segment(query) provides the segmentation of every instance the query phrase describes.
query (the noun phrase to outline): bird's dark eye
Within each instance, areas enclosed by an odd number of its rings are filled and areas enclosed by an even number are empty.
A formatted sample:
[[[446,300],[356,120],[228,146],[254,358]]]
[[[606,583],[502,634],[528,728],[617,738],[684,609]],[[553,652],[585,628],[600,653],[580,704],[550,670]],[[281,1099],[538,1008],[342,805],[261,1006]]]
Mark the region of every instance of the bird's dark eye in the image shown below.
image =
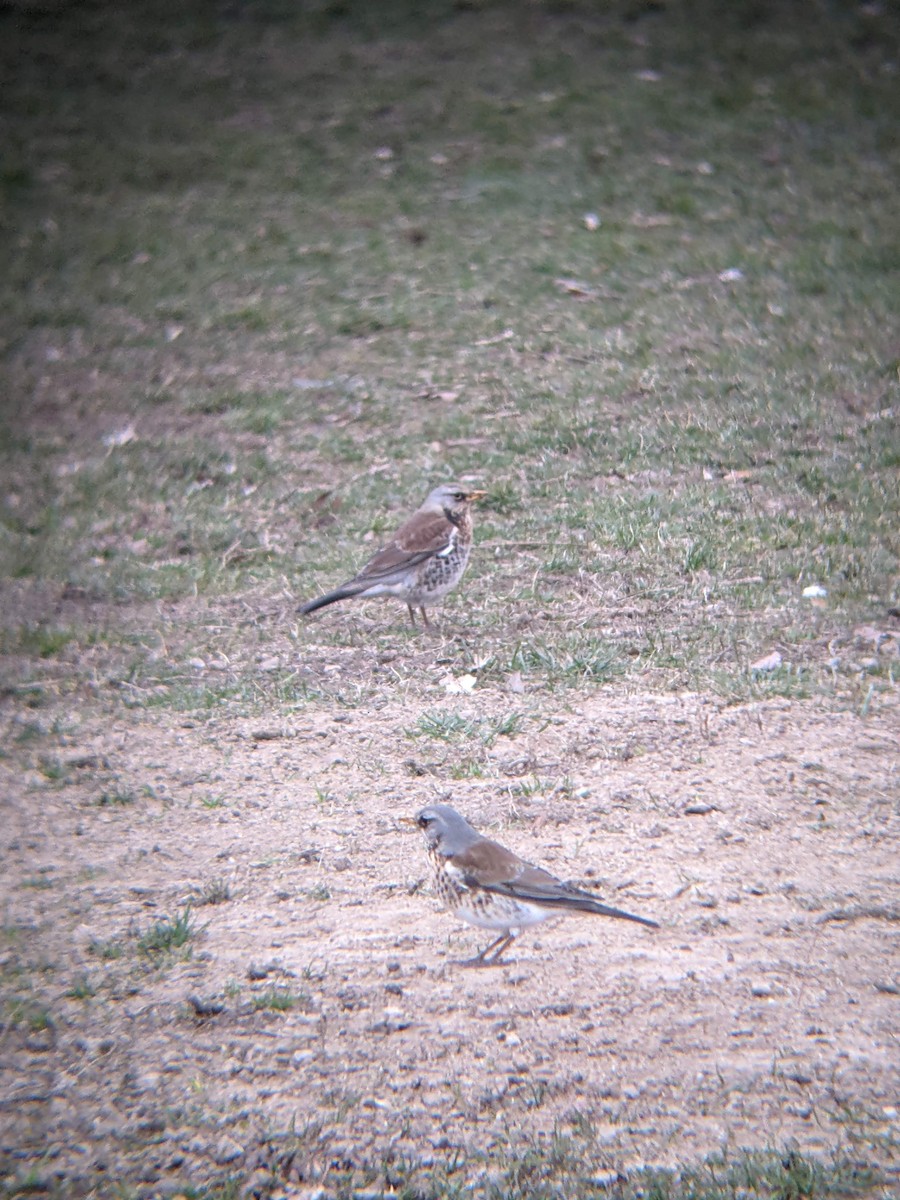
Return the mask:
[[[417,818],[417,822],[420,827],[424,829],[431,823],[431,819],[423,814]]]
[[[454,494],[454,499],[458,502],[463,502],[466,498],[466,493],[458,492]]]

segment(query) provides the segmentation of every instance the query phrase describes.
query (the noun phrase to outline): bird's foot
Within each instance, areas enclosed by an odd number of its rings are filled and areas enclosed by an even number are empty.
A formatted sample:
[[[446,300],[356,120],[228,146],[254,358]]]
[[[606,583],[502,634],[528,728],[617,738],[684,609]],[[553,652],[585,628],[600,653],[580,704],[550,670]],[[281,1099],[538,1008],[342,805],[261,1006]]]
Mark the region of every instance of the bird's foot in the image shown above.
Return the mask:
[[[509,965],[498,955],[494,955],[488,958],[481,955],[477,955],[471,958],[460,960],[451,960],[452,964],[458,966],[466,968],[485,968]]]
[[[501,966],[506,965],[501,957],[514,940],[513,935],[505,933],[486,946],[479,954],[469,960],[456,960],[456,965],[475,968]]]

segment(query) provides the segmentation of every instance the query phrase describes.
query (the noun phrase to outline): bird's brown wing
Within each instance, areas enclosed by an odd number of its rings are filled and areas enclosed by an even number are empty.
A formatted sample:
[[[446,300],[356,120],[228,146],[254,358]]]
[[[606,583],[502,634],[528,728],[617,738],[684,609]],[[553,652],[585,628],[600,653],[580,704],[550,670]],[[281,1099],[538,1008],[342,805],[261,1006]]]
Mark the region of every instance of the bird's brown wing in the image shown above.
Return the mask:
[[[533,886],[561,886],[559,880],[547,872],[532,866],[511,851],[491,839],[483,838],[467,849],[453,857],[452,866],[461,881],[468,886],[478,886],[487,890],[513,895],[521,880],[530,880]]]
[[[658,928],[657,922],[605,904],[594,896],[562,881],[542,869],[523,862],[521,872],[515,879],[490,886],[488,890],[510,896],[520,901],[537,903],[548,908],[571,909],[637,922],[650,928]]]
[[[417,512],[403,524],[389,544],[375,554],[363,567],[352,582],[362,582],[370,585],[384,581],[432,557],[446,551],[451,547],[456,528],[443,514]]]
[[[465,851],[457,855],[447,864],[447,868],[464,887],[479,887],[489,892],[549,908],[574,909],[634,921],[652,928],[658,927],[656,922],[604,904],[588,893],[570,886],[548,872],[527,862],[491,839],[482,839]]]
[[[565,883],[546,871],[527,863],[523,863],[523,869],[516,878],[496,885],[490,889],[495,890],[524,901],[530,901],[547,905],[558,904],[565,907],[581,902],[596,903],[595,898]]]

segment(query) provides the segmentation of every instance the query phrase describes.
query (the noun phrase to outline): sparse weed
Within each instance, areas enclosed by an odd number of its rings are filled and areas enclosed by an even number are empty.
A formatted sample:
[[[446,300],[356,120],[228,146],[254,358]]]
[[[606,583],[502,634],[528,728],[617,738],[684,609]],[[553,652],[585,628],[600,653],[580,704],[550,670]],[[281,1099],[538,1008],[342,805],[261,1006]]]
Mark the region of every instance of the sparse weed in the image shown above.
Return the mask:
[[[114,939],[106,940],[92,939],[88,945],[89,952],[104,961],[113,961],[122,957],[125,952],[125,948],[122,942]]]
[[[811,693],[811,675],[801,667],[786,664],[772,670],[762,671],[747,670],[734,673],[719,671],[712,674],[711,679],[716,691],[730,703],[741,703],[773,697],[807,698]]]
[[[565,797],[573,795],[576,790],[576,785],[570,777],[566,776],[555,781],[542,779],[536,776],[529,776],[506,785],[505,790],[510,794],[528,799],[538,796],[556,796]]]
[[[137,948],[139,953],[148,956],[158,956],[170,951],[185,947],[196,936],[197,930],[193,919],[191,903],[187,903],[180,912],[171,917],[165,917],[157,921],[147,930],[137,936]]]
[[[488,496],[478,502],[478,512],[495,513],[501,516],[508,516],[520,509],[522,505],[521,498],[519,494],[511,483],[502,481],[491,487]]]
[[[17,653],[36,656],[42,659],[52,658],[72,642],[78,640],[74,630],[46,625],[25,624],[16,629],[0,629],[0,653],[10,654]]]
[[[84,1001],[91,998],[96,994],[96,990],[88,975],[82,975],[77,979],[65,993],[68,998]]]
[[[492,744],[495,739],[502,736],[509,737],[515,736],[520,730],[523,722],[523,714],[516,712],[512,712],[488,721],[486,732],[481,735],[486,744]]]
[[[466,738],[475,739],[488,749],[501,736],[513,736],[520,730],[524,715],[515,711],[496,718],[466,718],[459,714],[447,711],[425,713],[420,716],[415,727],[407,731],[410,737],[426,737],[447,741]]]
[[[51,735],[51,731],[44,722],[37,720],[29,720],[18,725],[14,740],[19,744],[25,744],[42,739]]]
[[[255,993],[252,998],[253,1009],[259,1010],[263,1009],[281,1012],[286,1012],[298,1005],[305,1005],[308,1001],[307,997],[295,994],[287,988],[281,987],[272,987],[263,992]]]
[[[196,903],[200,905],[217,905],[231,901],[231,891],[228,882],[222,878],[216,878],[209,881],[197,890]]]
[[[485,765],[476,759],[468,757],[454,757],[450,762],[448,767],[450,779],[459,780],[473,778],[483,778],[485,774]]]
[[[682,569],[685,574],[692,575],[703,570],[710,571],[714,570],[717,564],[717,552],[715,546],[709,541],[690,541],[685,550]]]
[[[48,872],[43,872],[37,875],[24,878],[21,883],[22,888],[45,889],[49,889],[53,887],[53,881]]]
[[[543,780],[536,776],[528,776],[506,786],[507,790],[512,794],[526,798],[543,795],[551,789],[552,785],[549,781]]]
[[[513,652],[510,662],[511,669],[527,674],[542,674],[551,685],[563,682],[601,682],[612,678],[624,670],[624,665],[616,647],[597,639],[578,636],[555,643],[548,640],[543,640],[518,644]]]
[[[187,1200],[238,1200],[245,1194],[241,1178],[230,1175],[219,1182],[199,1187],[191,1185],[179,1188],[179,1194]]]
[[[54,1022],[49,1008],[30,997],[12,999],[8,1000],[5,1005],[6,1011],[4,1023],[10,1027],[24,1027],[34,1034],[54,1029]]]
[[[409,731],[412,737],[422,736],[445,740],[449,740],[460,735],[471,735],[474,731],[475,723],[456,713],[446,712],[424,714],[418,719],[415,729]]]
[[[749,1200],[801,1200],[810,1196],[820,1200],[842,1200],[846,1197],[869,1195],[879,1182],[878,1173],[856,1163],[836,1160],[831,1166],[790,1149],[781,1152],[761,1151],[738,1153],[728,1157],[712,1157],[698,1167],[685,1167],[678,1171],[667,1172],[650,1170],[638,1173],[629,1189],[622,1188],[623,1200],[642,1195],[658,1200],[728,1200],[736,1195]]]
[[[322,1101],[330,1107],[330,1116],[333,1123],[339,1125],[356,1109],[362,1099],[358,1093],[344,1090],[335,1090],[325,1094]]]
[[[100,793],[96,802],[99,807],[125,807],[134,803],[137,798],[136,793],[131,789],[117,785]]]
[[[52,782],[64,783],[68,781],[69,777],[69,770],[63,761],[59,757],[45,756],[41,756],[38,763],[38,768],[43,776],[48,780]]]

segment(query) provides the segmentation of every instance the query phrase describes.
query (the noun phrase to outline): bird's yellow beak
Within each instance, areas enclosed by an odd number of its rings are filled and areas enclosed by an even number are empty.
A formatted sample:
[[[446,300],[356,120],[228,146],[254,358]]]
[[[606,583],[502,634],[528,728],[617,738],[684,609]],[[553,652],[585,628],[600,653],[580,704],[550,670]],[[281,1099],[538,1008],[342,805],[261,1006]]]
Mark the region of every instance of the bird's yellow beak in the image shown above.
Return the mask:
[[[489,494],[487,490],[472,490],[466,492],[466,499],[469,501],[476,501],[484,498]]]
[[[400,824],[409,826],[413,827],[417,827],[418,823],[416,817],[400,817],[396,819]]]

